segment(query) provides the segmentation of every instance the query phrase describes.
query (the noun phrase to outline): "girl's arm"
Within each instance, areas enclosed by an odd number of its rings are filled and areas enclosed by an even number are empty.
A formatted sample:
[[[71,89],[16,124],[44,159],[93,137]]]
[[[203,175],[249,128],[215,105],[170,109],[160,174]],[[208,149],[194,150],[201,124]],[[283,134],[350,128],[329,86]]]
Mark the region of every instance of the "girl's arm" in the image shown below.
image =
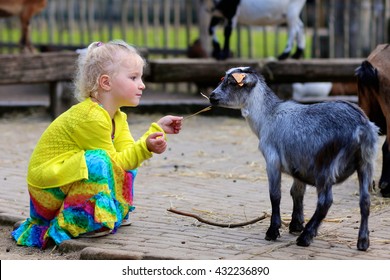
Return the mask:
[[[73,137],[82,150],[92,150],[101,149],[106,151],[115,162],[125,170],[135,169],[140,166],[142,162],[152,157],[152,153],[148,149],[146,142],[146,138],[151,134],[157,132],[162,132],[162,129],[155,123],[152,124],[148,130],[138,141],[134,141],[129,130],[126,121],[126,125],[120,126],[121,131],[116,132],[114,140],[114,144],[111,138],[112,125],[109,123],[101,121],[95,121],[81,124],[75,131]]]

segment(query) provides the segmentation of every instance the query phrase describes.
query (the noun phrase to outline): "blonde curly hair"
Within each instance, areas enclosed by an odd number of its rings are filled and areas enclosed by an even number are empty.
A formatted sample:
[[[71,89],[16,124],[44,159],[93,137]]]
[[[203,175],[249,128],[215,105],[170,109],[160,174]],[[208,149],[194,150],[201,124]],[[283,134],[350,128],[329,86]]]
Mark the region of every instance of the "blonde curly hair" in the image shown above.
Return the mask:
[[[74,81],[75,91],[75,97],[78,101],[82,101],[96,94],[98,89],[98,81],[100,76],[105,74],[110,75],[114,75],[122,62],[124,56],[130,55],[134,57],[134,63],[140,65],[141,67],[145,67],[146,63],[144,58],[140,54],[136,48],[121,40],[114,40],[107,43],[97,42],[91,43],[86,50],[80,53],[78,60],[78,66]]]

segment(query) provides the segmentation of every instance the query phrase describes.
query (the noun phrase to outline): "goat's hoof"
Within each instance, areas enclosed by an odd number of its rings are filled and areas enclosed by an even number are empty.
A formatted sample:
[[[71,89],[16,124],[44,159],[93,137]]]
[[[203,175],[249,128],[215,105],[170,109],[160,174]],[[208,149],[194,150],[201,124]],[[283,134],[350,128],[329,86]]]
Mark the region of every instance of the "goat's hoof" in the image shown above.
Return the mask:
[[[221,60],[220,56],[220,52],[213,52],[212,55],[213,58],[217,60]]]
[[[220,54],[216,55],[213,55],[214,58],[219,61],[225,60],[228,58],[223,55],[218,55]]]
[[[362,238],[358,239],[357,245],[357,249],[360,251],[366,251],[368,249],[370,242],[369,243],[369,238]]]
[[[312,240],[313,239],[308,236],[309,235],[304,235],[302,234],[297,238],[296,243],[298,246],[307,247],[311,244]]]
[[[212,55],[215,59],[220,60],[225,60],[232,57],[233,56],[228,53],[224,52],[219,52],[221,53],[215,53]]]
[[[379,183],[379,189],[381,189],[382,190],[387,188],[389,184],[388,182],[384,181],[381,180]]]
[[[290,57],[294,59],[299,59],[303,57],[304,53],[303,49],[297,48],[296,52]]]
[[[388,182],[383,181],[381,182],[380,182],[379,186],[381,195],[384,197],[390,197],[390,186]]]
[[[380,191],[382,196],[388,198],[390,197],[390,189],[388,190],[382,190]]]
[[[292,221],[289,226],[289,232],[293,234],[301,233],[302,232],[304,228],[303,223],[296,222]]]
[[[290,54],[289,52],[286,52],[282,53],[282,54],[278,56],[278,60],[284,60],[288,58]]]
[[[279,236],[280,238],[280,234],[278,229],[273,229],[269,228],[266,233],[265,240],[269,241],[273,241],[277,239]]]

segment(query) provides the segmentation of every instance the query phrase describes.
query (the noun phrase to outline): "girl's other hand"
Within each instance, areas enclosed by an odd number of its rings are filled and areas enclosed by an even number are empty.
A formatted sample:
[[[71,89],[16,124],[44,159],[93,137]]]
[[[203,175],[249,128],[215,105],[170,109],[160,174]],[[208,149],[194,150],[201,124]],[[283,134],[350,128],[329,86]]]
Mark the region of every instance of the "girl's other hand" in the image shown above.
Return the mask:
[[[166,149],[167,147],[167,143],[165,139],[164,138],[164,134],[161,132],[157,132],[149,135],[146,140],[146,144],[149,151],[154,153],[159,154],[163,153]]]
[[[182,127],[182,123],[183,117],[173,116],[169,115],[160,119],[157,123],[164,131],[167,134],[178,134],[180,131]]]

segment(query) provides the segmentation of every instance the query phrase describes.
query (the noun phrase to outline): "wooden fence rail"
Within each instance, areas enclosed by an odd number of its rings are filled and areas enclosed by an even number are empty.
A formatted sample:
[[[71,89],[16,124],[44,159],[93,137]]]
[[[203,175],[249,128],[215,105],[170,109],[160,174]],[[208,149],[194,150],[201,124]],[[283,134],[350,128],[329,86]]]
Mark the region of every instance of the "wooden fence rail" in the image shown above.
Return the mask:
[[[323,81],[338,82],[350,82],[355,80],[354,71],[364,59],[363,58],[343,59],[318,59],[296,60],[278,61],[274,60],[238,59],[234,59],[223,61],[218,61],[211,59],[198,59],[175,58],[171,59],[150,59],[148,62],[148,67],[145,71],[144,77],[145,81],[156,83],[174,82],[215,83],[224,75],[225,71],[232,67],[247,66],[252,67],[264,75],[268,83],[282,83],[305,82]],[[0,84],[36,83],[69,81],[73,78],[77,56],[75,52],[59,52],[57,53],[44,53],[31,55],[27,54],[23,55],[4,55],[0,56]]]
[[[147,81],[159,83],[166,82],[181,82],[208,83],[213,84],[219,81],[224,74],[226,70],[232,67],[248,66],[254,68],[265,77],[268,83],[317,82],[323,81],[336,82],[350,82],[355,80],[354,71],[360,64],[363,60],[362,58],[344,59],[317,59],[295,60],[280,61],[263,59],[264,60],[248,59],[233,59],[225,61],[217,61],[210,59],[157,59],[149,61],[149,69],[146,76]]]
[[[212,85],[218,82],[227,70],[232,67],[243,66],[249,66],[254,68],[265,76],[268,83],[314,82],[318,81],[343,82],[351,82],[355,81],[354,71],[364,59],[316,59],[279,61],[269,60],[257,60],[253,59],[218,61],[210,59],[182,59],[150,59],[144,75],[145,81],[154,83],[179,82],[186,82],[208,84]],[[50,105],[52,116],[57,116],[61,109],[57,84],[64,81],[71,81],[75,72],[76,59],[78,55],[74,52],[49,53],[16,55],[0,55],[0,85],[13,84],[50,83]]]

